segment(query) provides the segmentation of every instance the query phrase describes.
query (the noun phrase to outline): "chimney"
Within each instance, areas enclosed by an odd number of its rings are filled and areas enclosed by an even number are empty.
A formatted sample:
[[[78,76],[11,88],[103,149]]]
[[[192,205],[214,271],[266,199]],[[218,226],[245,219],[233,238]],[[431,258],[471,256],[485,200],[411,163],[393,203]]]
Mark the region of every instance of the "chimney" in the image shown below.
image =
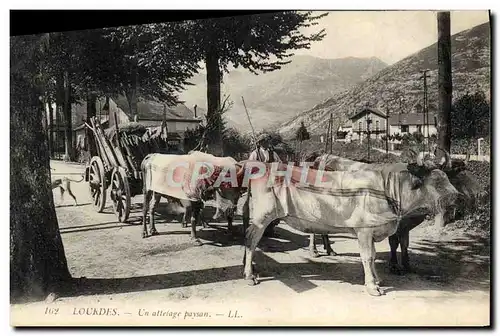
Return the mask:
[[[197,118],[197,105],[194,105],[194,118]]]

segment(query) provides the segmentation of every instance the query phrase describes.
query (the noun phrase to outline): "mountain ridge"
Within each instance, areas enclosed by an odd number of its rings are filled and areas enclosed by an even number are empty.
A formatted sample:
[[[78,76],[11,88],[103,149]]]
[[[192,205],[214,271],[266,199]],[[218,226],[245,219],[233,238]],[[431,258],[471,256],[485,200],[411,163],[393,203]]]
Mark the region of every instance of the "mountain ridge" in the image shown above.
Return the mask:
[[[329,98],[333,94],[340,92],[364,80],[387,66],[384,62],[375,57],[366,58],[350,57],[335,59],[324,59],[306,55],[297,55],[293,57],[292,62],[275,71],[258,75],[254,75],[248,71],[236,69],[224,75],[221,91],[230,95],[230,99],[234,102],[233,108],[225,114],[229,125],[245,132],[250,129],[241,98],[243,96],[254,126],[258,130],[280,125],[283,121],[294,117],[299,113],[314,106],[317,102]],[[202,108],[206,109],[206,83],[205,74],[199,73],[189,80],[196,85],[187,87],[178,97],[190,106],[195,104]]]
[[[423,85],[420,79],[422,69],[429,69],[428,89],[430,110],[436,109],[437,103],[437,42],[383,69],[367,79],[363,82],[323,100],[312,108],[281,124],[279,130],[284,136],[291,136],[296,128],[303,122],[312,134],[319,134],[326,131],[330,113],[334,113],[334,125],[335,129],[347,120],[347,116],[366,104],[392,114],[402,109],[406,112],[416,112],[423,99]],[[491,69],[490,52],[491,41],[489,24],[488,22],[454,34],[451,38],[452,42],[453,100],[469,91],[481,90],[487,93],[488,99],[490,94]],[[398,98],[406,99],[401,105]]]

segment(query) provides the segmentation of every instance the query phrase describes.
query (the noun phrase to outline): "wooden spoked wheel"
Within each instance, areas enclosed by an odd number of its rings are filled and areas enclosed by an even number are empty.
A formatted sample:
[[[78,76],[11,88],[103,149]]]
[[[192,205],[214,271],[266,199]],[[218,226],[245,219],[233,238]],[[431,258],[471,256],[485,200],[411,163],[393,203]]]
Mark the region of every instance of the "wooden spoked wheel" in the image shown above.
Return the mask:
[[[130,211],[130,207],[131,195],[128,181],[126,173],[124,169],[120,167],[113,169],[111,181],[111,189],[110,193],[113,204],[113,208],[116,215],[120,223],[126,222],[129,217]]]
[[[106,189],[107,189],[105,177],[105,172],[103,163],[101,158],[97,156],[93,156],[90,162],[89,173],[89,190],[93,205],[99,213],[103,211],[105,206],[106,200]]]

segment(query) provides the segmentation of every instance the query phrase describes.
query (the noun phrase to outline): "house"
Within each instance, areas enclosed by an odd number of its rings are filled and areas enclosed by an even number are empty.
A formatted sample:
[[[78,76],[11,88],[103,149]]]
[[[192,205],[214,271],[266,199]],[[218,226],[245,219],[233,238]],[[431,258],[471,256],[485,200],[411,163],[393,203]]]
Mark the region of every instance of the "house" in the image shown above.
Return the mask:
[[[365,107],[354,114],[350,116],[348,122],[340,126],[338,130],[338,134],[347,132],[348,136],[352,140],[357,140],[366,138],[368,134],[374,139],[379,138],[386,133],[388,116],[383,112],[375,108]]]
[[[118,96],[111,98],[102,98],[98,100],[96,104],[97,110],[96,116],[101,120],[101,125],[105,128],[113,127],[116,123],[120,124],[135,121],[150,129],[160,127],[165,119],[167,127],[168,134],[176,143],[181,144],[186,130],[195,128],[201,123],[202,119],[195,116],[195,113],[189,109],[182,103],[170,107],[158,102],[142,99],[138,101],[137,112],[137,117],[131,113],[127,98],[123,96]],[[85,146],[85,123],[82,121],[79,126],[75,127],[73,131],[74,137],[74,145],[79,144]],[[78,112],[78,115],[86,115],[86,102],[73,106],[73,113]]]
[[[202,118],[194,115],[196,114],[183,103],[180,103],[174,106],[167,106],[166,104],[144,99],[140,99],[137,104],[137,121],[146,127],[151,128],[161,126],[163,120],[166,120],[168,132],[176,133],[183,137],[183,134],[189,129],[194,129],[202,122]],[[128,117],[129,121],[134,121],[135,116],[131,113],[127,99],[123,96],[118,96],[113,99],[119,109],[121,109]],[[114,125],[112,121],[110,125]]]
[[[437,134],[436,119],[436,113],[429,112],[428,132],[425,120],[425,113],[396,114],[389,117],[389,135],[399,134],[401,135],[408,134],[412,134],[416,132],[422,133],[425,137],[430,136]]]

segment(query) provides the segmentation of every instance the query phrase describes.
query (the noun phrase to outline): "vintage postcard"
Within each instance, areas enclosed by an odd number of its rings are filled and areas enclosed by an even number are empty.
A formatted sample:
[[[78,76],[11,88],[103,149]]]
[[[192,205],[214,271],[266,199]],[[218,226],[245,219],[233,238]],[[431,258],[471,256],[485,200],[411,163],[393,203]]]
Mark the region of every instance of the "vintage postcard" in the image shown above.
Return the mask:
[[[164,11],[165,22],[143,16],[141,23],[73,29],[10,32],[10,324],[17,326],[490,326],[491,165],[491,40],[490,11],[293,11],[208,13],[199,17],[171,17]],[[135,13],[93,12],[91,23]]]

